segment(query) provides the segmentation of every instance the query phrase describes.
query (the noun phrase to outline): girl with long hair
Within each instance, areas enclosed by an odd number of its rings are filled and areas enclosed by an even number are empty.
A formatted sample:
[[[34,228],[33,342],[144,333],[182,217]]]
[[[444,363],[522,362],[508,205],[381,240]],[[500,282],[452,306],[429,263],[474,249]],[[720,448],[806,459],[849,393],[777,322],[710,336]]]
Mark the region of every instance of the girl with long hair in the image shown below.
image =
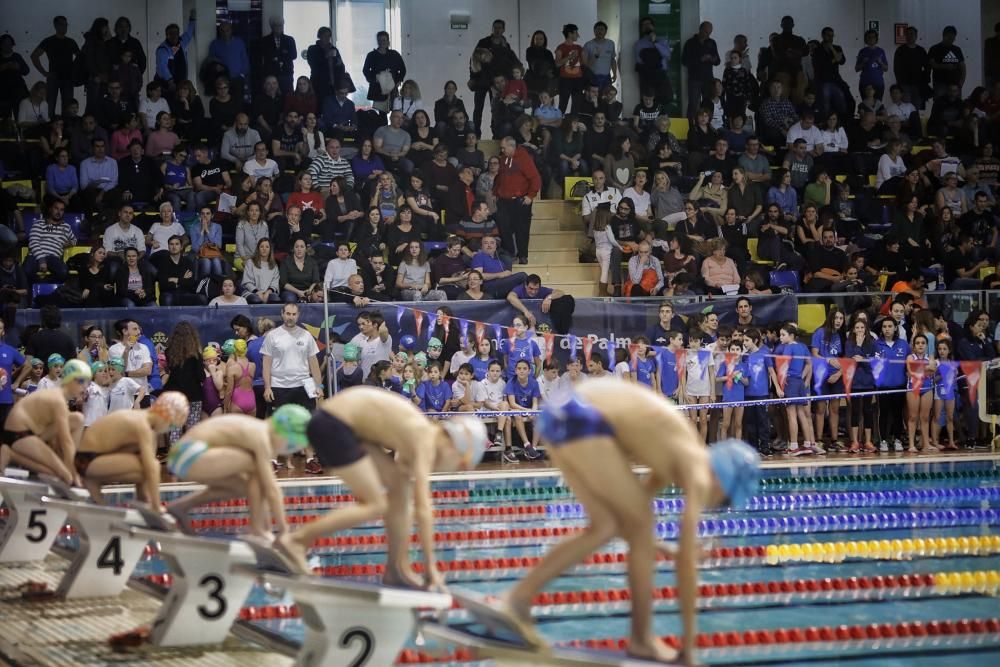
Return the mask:
[[[870,334],[867,317],[854,316],[844,348],[844,356],[851,359],[856,363],[852,386],[852,390],[859,393],[870,392],[875,388],[870,361],[875,354],[875,344]],[[849,452],[855,454],[860,453],[862,448],[860,436],[864,435],[864,453],[873,453],[877,450],[871,438],[874,424],[874,396],[854,396],[849,399],[851,421],[850,426],[851,441]]]
[[[938,363],[935,380],[934,393],[935,405],[932,411],[931,436],[933,440],[938,441],[937,435],[940,431],[940,425],[943,413],[948,438],[947,443],[942,446],[942,450],[957,450],[954,432],[954,413],[957,384],[957,368],[954,363],[951,339],[943,338],[936,342],[935,353]]]
[[[811,353],[814,357],[824,359],[828,369],[828,374],[821,387],[822,394],[841,394],[844,388],[842,373],[838,359],[844,355],[844,331],[845,317],[840,308],[833,306],[829,311],[823,326],[814,332],[811,343]],[[822,441],[826,416],[829,412],[830,434],[829,443],[836,446],[838,437],[840,400],[815,400],[815,437]]]
[[[174,328],[169,337],[165,351],[168,371],[168,378],[164,386],[164,391],[178,391],[186,396],[190,404],[189,418],[183,428],[171,429],[168,436],[170,444],[176,442],[184,432],[199,422],[202,417],[203,383],[204,373],[202,369],[202,348],[198,332],[189,321],[181,321]]]
[[[922,451],[938,451],[930,427],[930,417],[934,394],[934,375],[937,369],[937,363],[928,353],[927,339],[923,336],[913,338],[912,351],[907,357],[906,370],[908,381],[906,399],[907,411],[908,453],[915,453]],[[921,434],[921,450],[917,449],[915,444],[918,427]]]

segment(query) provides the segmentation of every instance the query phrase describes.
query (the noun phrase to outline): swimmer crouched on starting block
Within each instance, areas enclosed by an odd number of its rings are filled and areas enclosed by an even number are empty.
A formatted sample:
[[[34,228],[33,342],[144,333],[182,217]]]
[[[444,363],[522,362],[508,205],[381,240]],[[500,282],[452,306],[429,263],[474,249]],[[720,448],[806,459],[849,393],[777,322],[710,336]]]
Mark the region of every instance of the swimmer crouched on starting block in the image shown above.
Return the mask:
[[[291,533],[279,536],[274,546],[304,571],[308,571],[307,550],[318,537],[380,518],[384,519],[388,556],[383,583],[390,585],[443,590],[445,582],[435,563],[434,522],[430,483],[430,472],[472,468],[480,462],[487,446],[487,431],[481,420],[471,416],[432,421],[402,396],[376,388],[360,386],[347,389],[322,402],[314,413],[307,430],[310,445],[328,474],[340,477],[356,498],[355,505],[337,509]],[[424,560],[426,582],[421,582],[412,570],[409,556],[411,523],[410,510],[411,496]]]
[[[628,573],[631,595],[631,631],[628,654],[638,658],[693,664],[696,644],[697,563],[699,559],[698,522],[704,509],[729,503],[740,507],[755,492],[759,478],[759,456],[748,444],[730,439],[707,448],[692,424],[667,400],[641,385],[610,379],[594,379],[577,385],[570,394],[544,406],[537,427],[551,459],[586,510],[590,524],[550,549],[539,564],[504,596],[497,614],[532,646],[543,647],[547,644],[534,628],[530,613],[532,599],[548,582],[575,565],[612,538],[621,537],[629,543]],[[655,544],[652,500],[661,489],[672,484],[683,490],[685,501],[675,559],[678,594],[684,633],[680,657],[657,637],[652,626],[652,593],[657,549],[668,552],[668,546]],[[632,463],[648,466],[650,475],[642,481],[632,472]]]
[[[65,363],[60,380],[61,388],[40,390],[16,402],[7,417],[0,438],[0,475],[11,462],[38,474],[52,476],[67,484],[81,486],[81,481],[74,469],[74,454],[84,426],[83,414],[69,411],[68,401],[81,399],[92,376],[90,367],[82,361],[73,359]]]
[[[247,415],[230,414],[210,418],[191,428],[170,448],[167,459],[168,472],[183,481],[202,483],[206,488],[180,498],[169,504],[167,510],[184,529],[189,528],[189,512],[192,508],[211,502],[240,497],[248,498],[251,535],[271,541],[272,516],[279,535],[287,530],[282,496],[270,462],[277,456],[285,456],[304,449],[307,443],[305,434],[310,415],[308,410],[298,405],[287,404],[280,407],[266,421]]]
[[[102,485],[110,483],[135,484],[137,499],[146,503],[155,511],[160,511],[160,464],[156,457],[157,436],[184,425],[188,418],[190,406],[187,398],[179,392],[168,391],[161,394],[147,410],[119,410],[100,418],[84,432],[74,459],[76,471],[95,502],[103,504]]]

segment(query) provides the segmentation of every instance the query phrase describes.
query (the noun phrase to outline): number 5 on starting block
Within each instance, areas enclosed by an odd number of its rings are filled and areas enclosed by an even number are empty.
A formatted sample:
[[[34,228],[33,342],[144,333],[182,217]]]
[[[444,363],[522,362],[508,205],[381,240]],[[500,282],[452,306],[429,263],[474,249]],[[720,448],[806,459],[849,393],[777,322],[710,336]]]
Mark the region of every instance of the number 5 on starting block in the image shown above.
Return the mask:
[[[189,536],[174,532],[165,533],[121,525],[118,529],[132,536],[160,542],[161,554],[169,563],[174,577],[172,586],[152,626],[150,641],[157,646],[186,646],[221,643],[226,637],[255,582],[252,568],[245,574],[231,571],[235,564],[253,566],[257,561],[254,553],[244,542]]]
[[[264,579],[276,588],[287,590],[293,597],[301,612],[306,629],[305,637],[295,663],[297,667],[359,667],[371,665],[391,665],[414,633],[417,621],[415,610],[425,608],[437,610],[451,608],[451,595],[349,582],[333,582],[313,577],[264,573]]]
[[[0,490],[8,510],[8,516],[0,535],[0,563],[39,561],[45,558],[58,534],[65,524],[67,514],[65,510],[44,505],[41,497],[50,492],[49,485],[6,478],[0,478]]]

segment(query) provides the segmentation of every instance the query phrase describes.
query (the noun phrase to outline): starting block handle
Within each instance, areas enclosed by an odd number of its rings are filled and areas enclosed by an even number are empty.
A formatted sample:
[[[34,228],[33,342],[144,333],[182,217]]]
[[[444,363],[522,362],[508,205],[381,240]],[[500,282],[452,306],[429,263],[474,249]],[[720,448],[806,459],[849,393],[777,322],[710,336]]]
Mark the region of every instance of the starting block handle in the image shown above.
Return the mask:
[[[295,664],[300,667],[334,667],[391,664],[416,630],[417,618],[414,610],[421,608],[445,609],[451,607],[451,595],[392,588],[348,582],[329,582],[310,577],[266,573],[262,576],[269,583],[290,592],[301,611],[306,630],[304,639]]]
[[[63,509],[45,506],[41,498],[50,490],[46,484],[4,478],[0,478],[0,492],[3,496],[8,509],[8,516],[0,535],[0,563],[41,561],[46,557],[65,522],[67,514]]]
[[[145,525],[138,513],[126,509],[45,497],[42,503],[47,507],[57,508],[66,511],[71,521],[77,526],[80,543],[68,569],[57,589],[57,594],[66,598],[115,597],[121,593],[142,556],[149,540],[126,533],[114,531],[113,526],[122,521],[136,525]]]
[[[127,531],[132,535],[159,542],[162,554],[169,563],[174,576],[171,588],[152,626],[150,641],[157,646],[189,646],[221,643],[225,640],[255,582],[255,577],[233,569],[236,564],[252,565],[257,561],[251,549],[241,542],[189,536],[178,533],[168,533],[128,527]]]

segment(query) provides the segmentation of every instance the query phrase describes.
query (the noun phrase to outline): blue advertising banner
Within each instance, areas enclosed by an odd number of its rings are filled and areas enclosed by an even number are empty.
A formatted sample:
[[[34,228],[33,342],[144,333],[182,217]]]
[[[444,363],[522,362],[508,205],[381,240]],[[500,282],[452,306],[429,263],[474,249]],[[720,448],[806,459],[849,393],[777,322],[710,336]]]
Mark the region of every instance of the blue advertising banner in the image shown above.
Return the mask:
[[[578,350],[583,348],[585,338],[594,350],[607,350],[611,340],[614,347],[627,349],[632,337],[643,334],[657,321],[659,304],[671,302],[676,313],[685,318],[698,313],[717,313],[722,324],[736,324],[736,297],[718,297],[702,300],[691,298],[637,300],[613,300],[593,299],[577,300],[570,336],[556,336],[558,358],[567,358],[571,340]],[[163,348],[172,329],[179,321],[189,321],[198,331],[203,344],[209,341],[222,341],[233,336],[230,322],[238,314],[246,315],[254,322],[261,317],[269,318],[281,325],[280,306],[274,305],[247,306],[151,308],[63,309],[63,327],[76,341],[81,342],[83,327],[94,325],[102,327],[110,341],[115,321],[122,318],[134,318],[159,349]],[[484,323],[486,335],[495,338],[505,337],[516,311],[505,301],[492,300],[476,302],[466,301],[413,303],[376,303],[366,310],[381,312],[394,340],[404,334],[415,334],[420,320],[419,340],[426,342],[438,307],[446,305],[466,328],[472,323]],[[300,307],[300,324],[312,333],[322,345],[325,341],[324,324],[331,326],[332,340],[347,341],[358,332],[355,320],[361,309],[341,304],[329,306],[329,321],[325,323],[323,305],[303,303]],[[798,314],[795,295],[752,296],[753,316],[763,323],[794,320]],[[26,310],[17,312],[16,330],[8,336],[8,341],[17,341],[17,332],[39,321],[39,310]],[[540,301],[525,301],[541,323],[548,317],[540,313]]]

